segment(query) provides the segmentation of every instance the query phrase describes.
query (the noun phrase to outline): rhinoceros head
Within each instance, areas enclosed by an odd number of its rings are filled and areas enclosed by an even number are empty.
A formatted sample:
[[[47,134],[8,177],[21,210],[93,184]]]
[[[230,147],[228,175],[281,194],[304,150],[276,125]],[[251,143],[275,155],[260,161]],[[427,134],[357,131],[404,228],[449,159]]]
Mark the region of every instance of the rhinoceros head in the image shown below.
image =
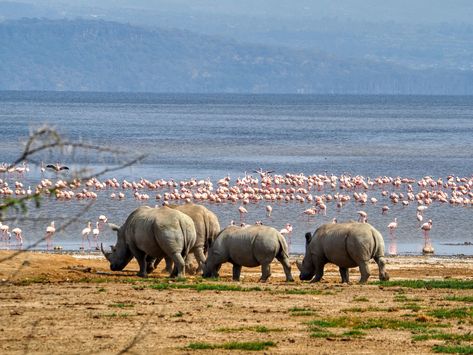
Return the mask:
[[[133,256],[130,250],[126,244],[123,228],[117,226],[113,224],[109,224],[113,231],[117,231],[117,242],[115,246],[111,246],[111,252],[107,252],[103,250],[103,245],[101,243],[101,250],[105,257],[110,263],[110,267],[112,271],[120,271],[124,269],[128,263],[132,260]]]
[[[308,247],[311,241],[312,241],[313,234],[309,232],[305,234],[306,244],[306,251],[302,264],[299,259],[296,263],[296,265],[300,272],[300,277],[299,275],[300,280],[310,280],[314,277],[315,273],[315,269],[314,264],[312,261],[312,257],[310,251]]]

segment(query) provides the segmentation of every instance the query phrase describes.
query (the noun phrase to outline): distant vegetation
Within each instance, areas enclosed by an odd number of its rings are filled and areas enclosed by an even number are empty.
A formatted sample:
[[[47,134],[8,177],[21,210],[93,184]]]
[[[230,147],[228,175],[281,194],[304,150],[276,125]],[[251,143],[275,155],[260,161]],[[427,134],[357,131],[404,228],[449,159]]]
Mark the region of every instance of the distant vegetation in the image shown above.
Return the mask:
[[[401,65],[361,59],[353,60],[339,58],[316,51],[254,44],[244,44],[231,40],[201,35],[179,30],[147,29],[113,22],[84,20],[22,19],[0,23],[0,90],[59,90],[82,91],[167,92],[286,93],[421,94],[473,94],[473,72],[454,69],[410,69]]]

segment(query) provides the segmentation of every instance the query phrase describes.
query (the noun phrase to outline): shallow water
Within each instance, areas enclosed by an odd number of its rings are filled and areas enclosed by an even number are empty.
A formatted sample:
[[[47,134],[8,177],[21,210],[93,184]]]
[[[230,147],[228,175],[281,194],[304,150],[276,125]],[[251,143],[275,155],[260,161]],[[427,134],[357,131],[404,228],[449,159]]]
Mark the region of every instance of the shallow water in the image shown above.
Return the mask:
[[[362,175],[372,177],[383,175],[419,178],[427,175],[445,179],[450,174],[469,177],[473,174],[473,97],[337,96],[247,95],[173,95],[82,93],[32,93],[0,92],[0,118],[3,127],[0,145],[0,161],[10,162],[17,157],[23,141],[33,129],[47,122],[71,139],[120,147],[149,154],[141,164],[112,174],[119,179],[138,180],[142,177],[151,180],[162,178],[179,180],[191,178],[202,179],[210,178],[216,187],[217,180],[229,174],[233,181],[259,168],[274,170],[276,174],[294,173]],[[304,233],[335,217],[339,220],[357,219],[357,210],[368,211],[370,223],[380,230],[388,243],[387,224],[397,217],[399,226],[396,232],[399,254],[420,254],[423,241],[415,215],[415,206],[391,205],[377,190],[369,191],[369,197],[377,197],[378,205],[368,204],[364,207],[350,203],[338,211],[334,203],[327,204],[327,216],[319,215],[309,221],[301,213],[311,205],[294,203],[273,204],[272,220],[265,217],[264,202],[247,206],[246,222],[262,221],[279,229],[292,222],[291,252],[303,253]],[[473,214],[471,207],[434,204],[425,212],[425,218],[435,221],[431,235],[437,255],[473,254],[473,245],[451,246],[444,243],[473,242],[473,230],[470,226]],[[113,222],[120,224],[133,209],[143,203],[133,199],[130,191],[125,201],[113,201],[108,198],[110,191],[103,191],[90,209],[67,231],[55,234],[55,243],[67,249],[77,249],[81,244],[80,232],[88,220],[94,221],[103,213]],[[51,220],[56,220],[56,224],[69,219],[85,206],[85,201],[59,202],[45,199],[41,210],[30,209],[30,217],[39,217],[40,221],[20,221],[26,241],[30,243],[40,237]],[[62,161],[75,169],[85,165],[95,168],[106,166],[109,162],[102,156],[76,156],[72,162],[67,154],[51,154],[40,157],[46,162]],[[239,221],[238,203],[207,206],[218,215],[223,227],[232,220]],[[25,183],[34,186],[41,177],[38,169],[32,166]],[[101,239],[112,245],[115,236],[109,231],[102,231]],[[387,215],[382,215],[380,209],[386,203],[391,208]],[[50,179],[58,178],[55,174],[48,173]],[[146,203],[152,206],[157,202],[151,200]]]

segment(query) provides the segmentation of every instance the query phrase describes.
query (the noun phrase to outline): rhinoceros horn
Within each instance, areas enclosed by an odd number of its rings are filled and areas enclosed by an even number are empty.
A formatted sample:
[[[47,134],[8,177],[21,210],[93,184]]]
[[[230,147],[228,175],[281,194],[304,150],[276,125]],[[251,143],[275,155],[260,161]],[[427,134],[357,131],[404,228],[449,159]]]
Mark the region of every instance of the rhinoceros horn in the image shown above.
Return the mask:
[[[103,243],[101,243],[101,250],[107,260],[110,260],[109,257],[111,253],[109,252],[105,252],[103,248]]]
[[[296,263],[296,265],[300,272],[301,271],[302,273],[302,264],[300,260],[297,260]]]

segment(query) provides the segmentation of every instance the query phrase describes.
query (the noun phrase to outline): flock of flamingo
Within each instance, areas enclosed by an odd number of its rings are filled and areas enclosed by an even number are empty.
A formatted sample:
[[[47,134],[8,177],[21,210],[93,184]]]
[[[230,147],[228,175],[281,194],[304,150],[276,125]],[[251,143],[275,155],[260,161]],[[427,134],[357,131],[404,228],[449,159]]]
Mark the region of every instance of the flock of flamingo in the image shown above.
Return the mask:
[[[263,204],[266,216],[270,218],[273,209],[272,205],[279,203],[291,203],[301,210],[300,215],[310,219],[317,215],[326,215],[329,204],[333,204],[338,211],[351,202],[357,206],[358,222],[367,223],[369,219],[368,213],[364,210],[365,205],[379,206],[380,214],[387,214],[390,209],[389,205],[399,205],[406,207],[415,203],[417,220],[424,239],[423,253],[434,253],[429,233],[433,225],[432,219],[424,220],[424,214],[430,205],[435,203],[471,207],[473,203],[473,176],[463,177],[450,175],[445,178],[435,178],[428,176],[419,179],[383,176],[374,178],[348,174],[336,175],[326,173],[310,175],[288,173],[281,175],[260,169],[252,174],[247,173],[233,180],[229,174],[213,183],[210,178],[204,179],[191,178],[178,181],[173,179],[158,179],[153,181],[143,178],[137,181],[119,180],[113,177],[102,180],[92,178],[86,181],[67,178],[69,168],[59,164],[41,165],[41,178],[36,186],[25,187],[22,180],[30,169],[25,162],[19,167],[7,169],[5,162],[0,170],[0,200],[13,197],[19,198],[36,194],[59,201],[63,201],[105,198],[121,201],[131,197],[138,201],[145,203],[153,200],[160,204],[191,202],[209,204],[230,204],[235,205],[240,226],[246,224],[247,205],[252,204],[259,205]],[[86,248],[85,241],[91,249],[90,234],[92,234],[97,248],[100,231],[107,222],[106,215],[99,215],[94,229],[90,220],[82,231],[82,249]],[[4,244],[8,244],[14,235],[16,241],[16,245],[21,248],[23,244],[22,230],[17,226],[10,231],[10,226],[0,222],[0,235]],[[396,230],[399,220],[395,218],[386,226],[389,233],[389,255],[397,255]],[[45,229],[46,249],[51,249],[55,227],[54,220]],[[281,230],[289,242],[293,224],[287,223]],[[52,177],[46,178],[47,170],[51,171]],[[337,223],[336,216],[331,223]],[[377,199],[382,199],[383,203],[379,203]]]

